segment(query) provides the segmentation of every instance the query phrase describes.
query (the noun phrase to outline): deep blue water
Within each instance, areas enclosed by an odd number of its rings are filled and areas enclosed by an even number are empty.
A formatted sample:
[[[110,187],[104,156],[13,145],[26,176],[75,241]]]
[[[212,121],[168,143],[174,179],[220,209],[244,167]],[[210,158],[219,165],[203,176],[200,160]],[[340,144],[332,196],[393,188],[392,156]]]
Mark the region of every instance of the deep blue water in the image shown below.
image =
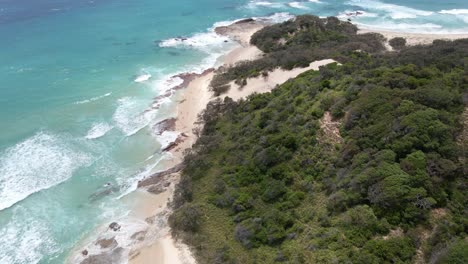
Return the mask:
[[[215,35],[210,29],[215,23],[253,16],[271,16],[276,13],[286,12],[295,14],[312,13],[322,16],[337,15],[346,20],[346,13],[359,10],[364,11],[364,16],[351,19],[362,25],[386,29],[416,32],[468,32],[468,1],[392,1],[353,0],[345,1],[310,1],[182,0],[165,1],[159,0],[0,0],[0,121],[2,125],[0,132],[0,246],[0,263],[62,263],[73,248],[97,226],[126,213],[126,205],[118,202],[119,198],[132,189],[138,179],[159,168],[157,162],[165,158],[160,151],[165,138],[153,134],[151,127],[158,121],[174,115],[174,104],[170,99],[157,110],[149,111],[155,96],[165,92],[174,80],[169,76],[189,70],[199,71],[212,66],[218,56],[235,45]],[[107,183],[120,187],[107,197],[91,198]],[[170,39],[179,36],[187,36],[195,45],[189,47]],[[145,75],[152,77],[147,81],[135,82],[136,77]],[[272,17],[279,18],[287,16],[283,13]]]

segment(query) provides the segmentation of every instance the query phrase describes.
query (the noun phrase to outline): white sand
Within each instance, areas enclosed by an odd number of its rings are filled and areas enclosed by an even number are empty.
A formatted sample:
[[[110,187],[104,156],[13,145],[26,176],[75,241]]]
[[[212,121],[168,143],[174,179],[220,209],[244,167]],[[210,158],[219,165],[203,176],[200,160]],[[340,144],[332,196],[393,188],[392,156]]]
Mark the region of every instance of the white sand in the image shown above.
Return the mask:
[[[170,163],[173,165],[182,161],[184,151],[192,146],[196,140],[196,136],[193,132],[194,128],[198,127],[198,115],[203,111],[210,100],[213,99],[212,94],[209,89],[209,85],[214,75],[212,71],[193,79],[185,89],[177,109],[177,113],[176,130],[188,136],[184,141],[171,151],[174,157]],[[191,254],[187,246],[180,243],[175,242],[167,228],[165,235],[155,241],[150,245],[135,252],[129,262],[133,264],[191,264],[196,262]],[[229,31],[228,35],[241,43],[241,47],[235,49],[221,58],[220,59],[224,65],[231,65],[242,60],[254,59],[263,54],[257,48],[248,44],[251,35],[263,26],[258,25],[255,27],[251,27],[245,32]],[[174,190],[170,188],[164,192],[155,196],[156,200],[152,202],[146,199],[141,199],[141,204],[138,211],[143,211],[141,214],[145,216],[154,215],[155,210],[153,202],[159,205],[161,200],[168,197],[172,197]],[[177,183],[179,177],[175,177],[171,182]],[[169,208],[166,202],[160,209]],[[242,27],[237,27],[239,31]]]
[[[463,38],[468,38],[468,34],[433,34],[417,33],[413,33],[395,32],[382,30],[364,29],[360,29],[357,34],[371,33],[373,32],[382,34],[387,40],[386,46],[389,50],[393,50],[388,43],[388,39],[389,40],[396,37],[401,37],[405,38],[408,46],[415,45],[425,45],[432,44],[433,41],[437,39],[452,40]]]
[[[296,77],[300,74],[307,71],[312,70],[318,70],[320,66],[335,62],[334,60],[330,59],[324,59],[326,60],[315,61],[311,63],[308,67],[302,68],[296,68],[289,71],[278,68],[273,71],[269,72],[268,76],[264,77],[260,76],[255,78],[251,78],[247,79],[247,85],[241,88],[241,87],[233,82],[230,83],[231,87],[229,92],[221,96],[226,96],[230,97],[235,100],[240,100],[238,99],[244,98],[251,94],[256,93],[264,93],[269,92],[278,85],[282,84],[288,80]]]

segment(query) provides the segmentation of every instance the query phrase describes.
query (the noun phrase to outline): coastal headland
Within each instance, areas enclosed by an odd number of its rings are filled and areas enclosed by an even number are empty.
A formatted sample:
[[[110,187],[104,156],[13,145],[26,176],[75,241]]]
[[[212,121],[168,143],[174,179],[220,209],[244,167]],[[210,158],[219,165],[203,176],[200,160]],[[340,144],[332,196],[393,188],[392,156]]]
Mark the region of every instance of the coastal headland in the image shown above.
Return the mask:
[[[198,134],[203,126],[200,117],[209,102],[218,98],[229,97],[236,101],[245,98],[254,93],[266,93],[285,82],[309,70],[317,70],[322,66],[336,62],[330,58],[311,62],[307,67],[295,68],[288,70],[277,68],[269,71],[267,76],[250,77],[245,85],[239,85],[233,81],[229,83],[231,88],[225,93],[219,96],[214,95],[210,85],[219,68],[210,68],[199,74],[190,72],[174,76],[181,78],[183,82],[155,100],[153,107],[158,107],[158,100],[174,95],[178,97],[177,113],[176,117],[161,121],[153,128],[160,134],[169,131],[178,133],[176,139],[165,146],[162,151],[167,153],[171,158],[164,161],[165,170],[160,171],[138,182],[138,188],[131,196],[137,203],[128,220],[124,221],[117,220],[100,228],[92,241],[86,241],[82,247],[70,258],[71,262],[86,264],[99,263],[112,263],[128,257],[129,263],[138,264],[152,263],[159,264],[169,264],[196,263],[189,247],[175,240],[172,236],[167,221],[171,212],[171,202],[174,194],[174,190],[180,179],[180,172],[183,168],[184,153],[191,148],[198,138]],[[259,59],[264,55],[262,51],[250,43],[250,36],[269,24],[253,19],[244,19],[227,26],[215,28],[216,33],[230,38],[239,43],[238,47],[219,58],[219,67],[228,68],[242,61]],[[388,40],[397,37],[405,38],[407,45],[420,45],[429,44],[436,39],[449,39],[466,38],[468,35],[459,34],[455,35],[438,35],[376,31],[361,29],[359,33],[365,33],[374,32],[382,34],[386,39],[385,46],[391,50]]]

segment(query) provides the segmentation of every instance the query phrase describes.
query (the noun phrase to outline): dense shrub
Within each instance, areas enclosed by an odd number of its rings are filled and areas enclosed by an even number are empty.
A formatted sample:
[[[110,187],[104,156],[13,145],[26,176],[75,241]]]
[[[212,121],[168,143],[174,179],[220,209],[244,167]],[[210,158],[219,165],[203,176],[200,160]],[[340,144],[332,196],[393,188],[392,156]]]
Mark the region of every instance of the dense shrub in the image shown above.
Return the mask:
[[[187,204],[174,211],[174,213],[170,216],[169,221],[171,227],[175,230],[179,230],[187,232],[193,232],[197,231],[200,225],[200,209],[196,206],[191,205]]]
[[[296,67],[307,67],[313,61],[323,59],[334,58],[340,60],[340,54],[345,54],[357,50],[364,52],[375,53],[380,52],[384,50],[384,36],[375,33],[361,34],[357,34],[357,27],[351,23],[341,21],[334,17],[322,18],[311,15],[303,15],[284,23],[268,26],[257,32],[251,37],[251,43],[267,54],[259,60],[240,62],[232,67],[219,69],[212,81],[210,85],[216,96],[225,92],[229,89],[226,85],[231,81],[235,80],[238,85],[242,87],[247,83],[247,78],[267,75],[267,72],[279,67],[286,69],[292,69]]]
[[[389,43],[392,48],[396,50],[399,50],[405,47],[406,45],[406,39],[401,37],[396,37],[389,40]]]
[[[338,51],[342,65],[328,65],[317,71],[308,71],[265,94],[256,94],[237,102],[228,99],[211,102],[201,116],[204,126],[192,151],[186,156],[182,179],[177,189],[174,203],[178,206],[170,220],[175,232],[190,233],[188,241],[195,248],[201,263],[225,261],[243,263],[273,263],[279,261],[294,263],[411,263],[416,257],[439,263],[466,263],[466,210],[467,190],[458,137],[462,129],[463,98],[468,82],[465,69],[468,40],[435,41],[433,45],[402,48],[399,52],[380,53],[380,35],[355,36],[355,26],[329,18],[325,20],[315,17],[305,16],[258,32],[252,41],[269,55],[257,61],[246,62],[218,73],[216,82],[220,84],[234,80],[248,80],[248,76],[260,76],[265,69],[296,66],[304,62],[304,58],[313,59],[324,51]],[[325,140],[328,135],[321,128],[325,111],[329,111],[341,124],[336,127],[342,142],[332,146]],[[284,59],[275,59],[274,54],[301,49],[305,51]],[[197,205],[204,205],[202,218]],[[228,250],[219,250],[226,243]]]

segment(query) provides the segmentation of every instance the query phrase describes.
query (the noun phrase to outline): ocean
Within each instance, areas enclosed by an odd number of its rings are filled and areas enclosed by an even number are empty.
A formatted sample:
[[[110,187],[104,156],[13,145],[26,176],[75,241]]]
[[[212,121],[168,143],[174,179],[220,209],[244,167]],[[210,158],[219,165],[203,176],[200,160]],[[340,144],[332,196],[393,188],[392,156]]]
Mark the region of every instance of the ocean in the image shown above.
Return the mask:
[[[213,26],[226,24],[233,20],[250,17],[265,17],[269,20],[279,22],[289,18],[291,14],[312,13],[321,16],[335,15],[343,19],[350,19],[361,26],[394,31],[433,33],[468,33],[468,2],[463,0],[440,1],[408,0],[381,1],[367,0],[254,1],[240,0],[169,0],[0,0],[0,121],[2,125],[0,134],[0,263],[63,263],[74,248],[100,225],[128,213],[130,205],[120,200],[135,189],[137,181],[162,168],[161,161],[172,158],[160,150],[178,135],[167,133],[156,135],[152,126],[163,119],[175,116],[176,103],[172,97],[157,101],[153,99],[180,83],[181,79],[171,77],[187,71],[200,72],[214,65],[219,56],[238,44],[213,33]]]

